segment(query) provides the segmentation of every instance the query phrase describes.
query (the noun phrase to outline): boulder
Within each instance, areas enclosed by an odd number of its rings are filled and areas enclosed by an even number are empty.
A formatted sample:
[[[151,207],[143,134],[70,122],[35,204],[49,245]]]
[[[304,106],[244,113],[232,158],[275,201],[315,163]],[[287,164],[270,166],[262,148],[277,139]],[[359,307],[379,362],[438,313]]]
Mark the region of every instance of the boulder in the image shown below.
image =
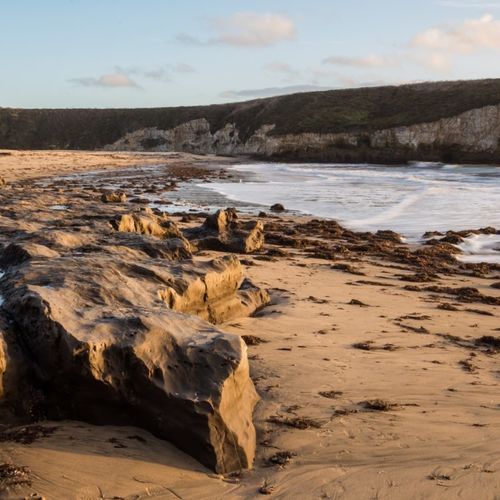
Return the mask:
[[[126,194],[124,192],[118,191],[114,191],[116,192],[109,192],[103,193],[101,197],[101,201],[105,203],[122,203],[126,202],[127,198]]]
[[[5,186],[6,184],[6,182],[4,178],[0,177],[0,186]]]
[[[271,211],[279,213],[285,211],[285,207],[280,203],[273,204],[270,208]]]
[[[190,241],[194,243],[197,248],[248,254],[253,253],[262,249],[264,242],[264,226],[262,221],[251,221],[243,222],[239,221],[238,215],[234,209],[229,209],[225,210],[220,210],[207,218],[201,227],[185,230],[184,233]]]
[[[173,443],[219,474],[251,467],[255,451],[255,431],[251,420],[257,396],[249,374],[246,346],[238,336],[224,333],[198,317],[185,315],[182,310],[212,320],[218,320],[249,312],[258,304],[262,304],[267,295],[243,281],[240,265],[233,256],[197,266],[181,265],[165,267],[161,261],[129,261],[117,255],[100,253],[47,258],[43,256],[12,262],[1,284],[4,304],[22,341],[25,364],[33,367],[37,386],[43,389],[43,397],[38,396],[24,406],[51,419],[78,419],[98,424],[133,425],[141,427]],[[0,347],[0,373],[6,373],[5,346],[3,342]]]

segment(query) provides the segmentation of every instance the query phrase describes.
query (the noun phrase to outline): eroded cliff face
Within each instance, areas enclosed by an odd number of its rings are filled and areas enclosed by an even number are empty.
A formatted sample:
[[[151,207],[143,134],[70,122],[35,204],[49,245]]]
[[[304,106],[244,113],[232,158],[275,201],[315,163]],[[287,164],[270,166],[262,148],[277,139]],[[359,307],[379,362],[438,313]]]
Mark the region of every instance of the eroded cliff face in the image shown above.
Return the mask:
[[[454,161],[500,161],[500,104],[471,110],[458,115],[432,122],[377,130],[373,132],[327,133],[310,133],[278,135],[274,133],[275,124],[264,124],[245,140],[235,124],[228,123],[217,131],[211,131],[209,122],[205,119],[192,120],[172,129],[145,128],[129,133],[104,149],[114,150],[170,152],[174,151],[206,154],[233,155],[246,155],[271,158],[332,160],[339,161],[366,160],[399,161],[412,159]]]

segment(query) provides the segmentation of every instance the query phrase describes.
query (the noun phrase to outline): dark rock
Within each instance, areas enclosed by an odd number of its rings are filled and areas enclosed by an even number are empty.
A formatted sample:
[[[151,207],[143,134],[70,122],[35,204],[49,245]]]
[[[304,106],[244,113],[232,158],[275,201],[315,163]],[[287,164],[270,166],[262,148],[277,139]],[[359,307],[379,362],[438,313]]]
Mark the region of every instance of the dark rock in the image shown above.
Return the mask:
[[[270,209],[272,212],[276,212],[278,213],[283,212],[285,211],[285,207],[280,203],[276,203],[270,207]]]

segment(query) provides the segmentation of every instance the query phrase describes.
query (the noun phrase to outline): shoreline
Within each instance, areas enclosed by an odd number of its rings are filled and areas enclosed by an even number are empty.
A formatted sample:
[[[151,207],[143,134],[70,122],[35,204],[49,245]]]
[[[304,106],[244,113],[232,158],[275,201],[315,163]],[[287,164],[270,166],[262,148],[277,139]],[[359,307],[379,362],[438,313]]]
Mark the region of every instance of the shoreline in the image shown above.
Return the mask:
[[[0,427],[0,462],[26,468],[26,482],[11,491],[53,498],[152,496],[190,498],[259,498],[267,489],[274,498],[402,498],[417,492],[427,498],[455,498],[457,494],[492,498],[500,486],[498,403],[498,318],[500,266],[456,262],[451,243],[441,242],[427,246],[403,244],[392,231],[353,232],[331,221],[312,217],[268,213],[262,220],[267,241],[261,251],[237,255],[249,280],[270,292],[271,303],[250,316],[231,319],[218,325],[223,331],[242,337],[247,345],[251,376],[260,397],[253,419],[257,430],[257,454],[253,470],[231,475],[216,475],[168,443],[139,428],[91,425],[73,421],[41,422],[33,443],[5,439],[5,427]],[[21,169],[15,187],[0,188],[2,200],[0,246],[38,231],[75,233],[99,257],[103,251],[93,240],[99,229],[99,220],[108,221],[114,213],[140,212],[145,203],[138,201],[156,182],[150,171],[140,182],[117,180],[129,197],[126,203],[105,206],[98,201],[107,177],[50,181],[54,174],[91,170],[96,162],[81,155],[76,166],[61,158],[48,169],[43,156],[31,155],[30,174],[49,170],[47,186],[39,186]],[[202,174],[207,162],[216,161],[215,175],[222,175],[220,159],[178,154],[162,172],[162,179],[181,179],[184,168],[187,183]],[[190,211],[168,216],[185,232],[204,223],[206,214]],[[208,249],[193,254],[194,263],[218,258],[227,253]],[[132,167],[133,154],[105,166],[109,172]],[[44,242],[52,251],[72,253],[58,241]],[[13,173],[5,176],[0,156],[0,176],[12,183]],[[239,215],[243,223],[254,221],[255,216]],[[67,206],[66,211],[49,210],[54,205]],[[84,218],[95,209],[95,222]],[[158,196],[163,188],[149,194]]]

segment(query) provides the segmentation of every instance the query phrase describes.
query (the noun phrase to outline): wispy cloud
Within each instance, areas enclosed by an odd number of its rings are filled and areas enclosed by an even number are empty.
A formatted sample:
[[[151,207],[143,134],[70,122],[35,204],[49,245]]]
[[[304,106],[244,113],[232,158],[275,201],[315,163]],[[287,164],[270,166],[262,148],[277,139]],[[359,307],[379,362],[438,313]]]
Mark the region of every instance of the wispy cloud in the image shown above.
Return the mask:
[[[431,28],[415,36],[412,41],[412,47],[465,54],[476,52],[482,49],[493,49],[500,50],[500,20],[495,19],[492,14],[488,14],[476,19],[468,19],[459,24]]]
[[[138,84],[127,75],[127,74],[117,72],[113,73],[105,74],[96,78],[90,77],[86,77],[70,79],[69,82],[79,86],[90,87],[115,88],[141,88]]]
[[[317,85],[309,85],[297,85],[281,87],[270,87],[254,89],[234,90],[229,90],[221,93],[219,96],[226,99],[256,98],[260,98],[291,94],[303,92],[321,91],[334,89],[334,87],[321,86]]]
[[[345,66],[363,68],[381,68],[385,67],[398,66],[400,62],[399,58],[392,56],[381,56],[372,54],[365,57],[331,56],[323,60],[323,64],[330,64],[340,66]]]
[[[218,95],[225,99],[241,99],[262,98],[299,93],[307,92],[334,90],[347,87],[352,88],[373,87],[387,85],[400,85],[408,83],[416,83],[413,81],[407,81],[403,80],[394,82],[389,82],[381,79],[369,80],[359,80],[338,76],[338,84],[329,86],[309,84],[280,87],[270,87],[254,89],[234,90],[228,90]]]
[[[142,86],[137,83],[136,79],[146,79],[158,82],[168,82],[172,80],[174,74],[183,74],[194,73],[195,69],[189,64],[180,62],[175,64],[167,64],[153,68],[145,68],[137,66],[127,67],[116,66],[113,72],[96,77],[83,77],[70,79],[69,82],[77,86],[90,87],[115,88],[133,88],[142,89]]]
[[[224,45],[242,47],[266,47],[274,45],[280,42],[293,40],[296,35],[296,28],[294,23],[291,18],[283,14],[246,12],[239,12],[230,16],[214,18],[210,20],[208,26],[215,34],[205,41],[186,33],[181,33],[176,36],[177,41],[184,44],[197,46],[210,45]]]

